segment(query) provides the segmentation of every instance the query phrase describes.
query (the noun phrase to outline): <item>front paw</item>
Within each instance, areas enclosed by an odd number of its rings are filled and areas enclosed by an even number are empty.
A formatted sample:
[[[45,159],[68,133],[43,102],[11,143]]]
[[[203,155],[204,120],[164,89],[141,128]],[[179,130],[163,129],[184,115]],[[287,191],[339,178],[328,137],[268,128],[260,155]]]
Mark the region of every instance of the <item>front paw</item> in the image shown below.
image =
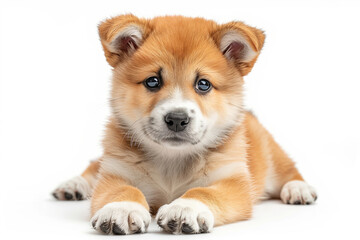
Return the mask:
[[[147,229],[151,220],[150,213],[141,204],[134,202],[124,202],[115,202],[107,204],[102,208],[96,212],[91,221],[93,228],[102,233],[109,234],[120,235],[124,235],[136,233],[144,233]]]
[[[303,181],[294,180],[286,183],[283,187],[281,191],[280,197],[284,203],[296,205],[306,204],[307,205],[312,204],[317,200],[317,196],[316,192],[313,187],[312,187],[305,182]]]
[[[77,176],[61,184],[54,190],[52,194],[56,199],[61,200],[81,200],[88,199],[91,195],[91,188],[89,184],[86,180],[86,179],[81,176]]]
[[[162,206],[159,210],[156,218],[158,225],[166,231],[171,233],[178,234],[184,233],[185,234],[205,233],[211,231],[213,227],[214,223],[214,217],[212,213],[208,207],[204,204],[198,200],[192,199],[179,198],[169,204]]]

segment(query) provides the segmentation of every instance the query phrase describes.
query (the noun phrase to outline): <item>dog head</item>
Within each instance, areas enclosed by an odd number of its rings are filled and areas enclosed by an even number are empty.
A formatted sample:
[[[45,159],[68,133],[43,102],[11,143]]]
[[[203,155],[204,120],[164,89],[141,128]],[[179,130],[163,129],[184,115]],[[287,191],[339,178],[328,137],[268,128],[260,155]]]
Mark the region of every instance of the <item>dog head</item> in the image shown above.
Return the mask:
[[[264,42],[264,34],[259,30],[239,22],[232,22],[227,24],[219,25],[214,22],[200,18],[189,18],[177,16],[158,17],[150,20],[138,18],[132,15],[122,15],[117,17],[106,20],[99,25],[99,33],[107,61],[113,68],[113,79],[111,103],[114,116],[122,127],[126,128],[132,142],[150,148],[178,149],[185,151],[199,150],[199,148],[212,147],[219,143],[240,123],[243,116],[242,99],[243,76],[247,75],[251,70],[259,54]]]

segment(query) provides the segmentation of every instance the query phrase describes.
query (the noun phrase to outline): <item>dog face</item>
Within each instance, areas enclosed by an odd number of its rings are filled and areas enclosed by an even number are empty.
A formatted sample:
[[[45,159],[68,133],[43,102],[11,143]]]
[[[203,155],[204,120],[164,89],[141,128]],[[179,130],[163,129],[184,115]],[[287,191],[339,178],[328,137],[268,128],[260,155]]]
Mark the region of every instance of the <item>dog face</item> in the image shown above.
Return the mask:
[[[264,36],[261,31],[238,22],[219,25],[214,22],[198,18],[172,17],[161,17],[150,20],[140,19],[132,15],[123,15],[103,22],[99,27],[100,36],[107,60],[113,68],[113,83],[111,103],[114,115],[121,126],[125,128],[132,142],[143,146],[187,150],[214,146],[233,130],[243,117],[242,96],[243,76],[249,73],[263,45]]]

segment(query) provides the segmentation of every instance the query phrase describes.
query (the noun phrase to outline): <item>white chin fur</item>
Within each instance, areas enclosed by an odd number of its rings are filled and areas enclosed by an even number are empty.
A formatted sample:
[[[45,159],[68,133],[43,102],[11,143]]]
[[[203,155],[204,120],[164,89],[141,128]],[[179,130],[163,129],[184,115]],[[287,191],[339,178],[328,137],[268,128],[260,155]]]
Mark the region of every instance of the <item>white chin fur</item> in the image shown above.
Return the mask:
[[[184,141],[179,142],[171,141],[163,141],[159,144],[162,144],[168,148],[171,149],[181,149],[190,147],[192,144],[190,142]]]

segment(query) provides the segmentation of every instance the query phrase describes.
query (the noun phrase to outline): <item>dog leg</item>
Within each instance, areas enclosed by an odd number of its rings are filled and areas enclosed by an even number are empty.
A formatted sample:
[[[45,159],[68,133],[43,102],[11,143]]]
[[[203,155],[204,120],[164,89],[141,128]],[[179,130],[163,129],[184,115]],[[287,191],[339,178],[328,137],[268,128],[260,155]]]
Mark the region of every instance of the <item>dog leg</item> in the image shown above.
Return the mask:
[[[269,145],[272,158],[270,161],[272,161],[273,171],[275,181],[273,181],[274,189],[277,189],[271,194],[276,198],[280,197],[283,202],[288,204],[301,205],[299,204],[307,205],[315,203],[317,199],[317,194],[314,188],[305,182],[303,178],[295,166],[294,162],[290,159],[287,155],[271,137],[270,137],[268,147]]]
[[[291,204],[311,204],[315,202],[317,198],[317,195],[314,189],[306,183],[293,162],[267,131],[252,114],[248,113],[245,123],[246,123],[248,131],[247,130],[249,149],[249,165],[255,180],[255,184],[258,194],[263,194],[263,190],[266,197],[275,198],[281,198],[284,203]],[[262,181],[258,179],[264,179]]]
[[[156,217],[157,222],[165,231],[177,234],[186,233],[184,234],[203,233],[210,232],[214,226],[247,219],[251,218],[252,208],[252,200],[250,183],[248,177],[237,176],[218,181],[208,187],[193,188],[187,191],[182,197],[175,200],[171,203],[163,206],[160,208]]]
[[[151,216],[149,212],[149,207],[143,194],[140,190],[127,184],[124,180],[119,177],[107,175],[101,178],[96,186],[92,199],[92,216],[91,223],[94,229],[102,233],[107,234],[122,235],[138,233],[143,233],[146,231],[151,220]]]
[[[90,164],[87,168],[82,174],[60,184],[52,193],[55,198],[59,200],[82,200],[87,199],[91,197],[92,189],[95,184],[97,175],[99,168],[99,161],[101,160],[97,160],[90,163]]]

